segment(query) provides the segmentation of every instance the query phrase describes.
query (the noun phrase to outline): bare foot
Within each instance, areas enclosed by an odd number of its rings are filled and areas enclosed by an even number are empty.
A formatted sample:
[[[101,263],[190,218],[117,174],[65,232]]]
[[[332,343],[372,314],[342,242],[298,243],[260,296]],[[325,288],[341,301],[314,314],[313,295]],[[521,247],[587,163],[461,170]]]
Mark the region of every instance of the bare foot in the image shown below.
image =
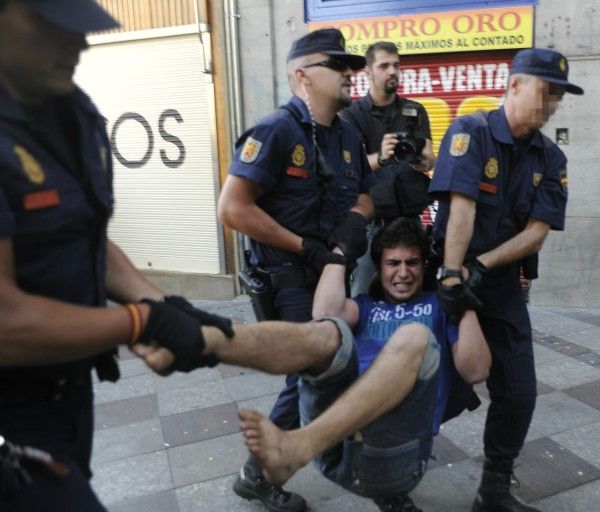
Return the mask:
[[[245,439],[245,443],[250,452],[257,458],[261,465],[267,481],[276,486],[281,486],[299,469],[308,463],[313,456],[301,429],[292,431],[282,431],[267,418],[255,411],[239,408],[238,413]]]

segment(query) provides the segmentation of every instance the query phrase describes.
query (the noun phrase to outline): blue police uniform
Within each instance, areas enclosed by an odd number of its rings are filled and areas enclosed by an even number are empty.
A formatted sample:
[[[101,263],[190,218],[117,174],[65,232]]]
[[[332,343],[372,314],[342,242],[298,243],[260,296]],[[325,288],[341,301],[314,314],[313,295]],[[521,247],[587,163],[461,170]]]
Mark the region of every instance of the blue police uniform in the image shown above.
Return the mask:
[[[35,110],[26,111],[0,89],[0,236],[12,239],[16,283],[26,292],[84,306],[105,306],[105,286],[107,227],[113,204],[110,151],[104,121],[88,97],[80,89],[67,97],[54,100]],[[0,367],[0,432],[14,443],[34,446],[47,451],[70,468],[70,475],[64,479],[56,479],[43,471],[31,470],[33,481],[8,504],[10,510],[36,510],[43,505],[49,510],[74,511],[104,511],[89,484],[93,421],[93,400],[90,369],[96,366],[100,376],[116,380],[119,370],[111,353],[63,364],[31,367]]]
[[[473,235],[467,251],[467,258],[476,256],[496,248],[523,230],[530,218],[548,223],[552,229],[562,230],[564,226],[567,190],[566,157],[557,145],[537,130],[526,142],[514,141],[504,111],[500,109],[486,114],[475,114],[455,119],[442,141],[430,190],[440,201],[433,232],[439,246],[443,247],[450,202],[449,192],[459,193],[476,200],[476,213]],[[488,458],[515,459],[523,444],[535,405],[536,385],[530,320],[520,288],[518,262],[490,271],[479,294],[484,308],[477,314],[492,353],[492,364],[488,381],[491,401],[484,434],[485,453]]]
[[[236,152],[229,173],[256,182],[265,192],[257,201],[257,205],[283,226],[302,237],[311,237],[324,241],[355,204],[359,194],[368,192],[374,181],[359,135],[351,125],[335,117],[331,127],[317,125],[317,140],[328,164],[334,172],[327,184],[320,179],[315,160],[311,119],[303,101],[294,96],[286,106],[275,111],[242,135],[236,146]],[[253,263],[275,271],[283,266],[305,268],[308,277],[302,286],[278,289],[274,298],[274,307],[280,319],[289,321],[302,322],[311,320],[312,302],[318,275],[296,254],[251,240]],[[280,396],[270,418],[280,427],[288,430],[299,427],[297,381],[297,375],[286,378],[287,387]]]

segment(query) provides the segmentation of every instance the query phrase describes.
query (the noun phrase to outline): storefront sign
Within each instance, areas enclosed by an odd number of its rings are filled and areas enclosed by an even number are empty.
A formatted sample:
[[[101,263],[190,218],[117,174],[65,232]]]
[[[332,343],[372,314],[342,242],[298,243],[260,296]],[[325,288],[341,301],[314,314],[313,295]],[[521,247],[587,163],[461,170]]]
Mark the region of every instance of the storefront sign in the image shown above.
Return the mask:
[[[527,48],[533,46],[533,5],[496,8],[402,15],[370,18],[363,18],[359,20],[338,20],[313,23],[309,25],[310,30],[328,27],[335,27],[341,30],[346,39],[346,50],[352,53],[364,54],[369,45],[377,41],[383,40],[395,42],[401,55],[416,54],[458,52]]]

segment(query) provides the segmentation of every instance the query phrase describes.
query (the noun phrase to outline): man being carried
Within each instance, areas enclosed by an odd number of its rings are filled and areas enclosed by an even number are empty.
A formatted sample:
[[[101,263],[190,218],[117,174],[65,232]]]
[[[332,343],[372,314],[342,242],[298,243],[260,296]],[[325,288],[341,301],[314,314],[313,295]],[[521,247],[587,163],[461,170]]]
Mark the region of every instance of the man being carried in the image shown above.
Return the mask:
[[[372,253],[378,267],[379,285],[373,297],[363,295],[352,301],[344,296],[344,265],[330,264],[325,267],[317,288],[313,316],[336,315],[337,334],[329,321],[298,325],[276,322],[263,322],[257,325],[235,327],[235,336],[228,340],[216,329],[204,328],[206,351],[226,363],[248,366],[272,373],[300,372],[300,410],[303,428],[285,432],[257,412],[245,410],[239,412],[248,448],[260,462],[268,481],[275,485],[281,485],[314,457],[325,476],[354,493],[373,499],[382,511],[418,511],[407,495],[420,481],[430,454],[433,436],[443,418],[460,412],[470,396],[470,384],[486,378],[491,357],[474,312],[466,312],[459,326],[450,324],[438,304],[435,294],[421,291],[428,240],[417,220],[399,219],[380,232],[374,239]],[[139,346],[138,354],[145,357],[147,363],[157,369],[169,362],[169,353],[164,349]],[[452,407],[446,408],[450,388],[452,392]],[[354,327],[356,340],[347,325]]]

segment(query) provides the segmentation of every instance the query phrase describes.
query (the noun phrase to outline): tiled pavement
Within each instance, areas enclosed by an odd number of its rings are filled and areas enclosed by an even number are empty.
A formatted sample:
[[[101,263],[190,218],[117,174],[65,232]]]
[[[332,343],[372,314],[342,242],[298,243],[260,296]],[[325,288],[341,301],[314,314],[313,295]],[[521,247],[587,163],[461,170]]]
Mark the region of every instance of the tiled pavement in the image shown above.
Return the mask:
[[[284,380],[249,370],[225,366],[162,378],[150,373],[140,361],[123,351],[121,365],[123,377],[117,385],[106,383],[96,385],[96,429],[93,465],[95,474],[93,485],[111,512],[211,512],[262,511],[262,506],[239,499],[230,490],[235,474],[246,455],[236,416],[236,406],[252,407],[267,414]],[[600,511],[600,310],[546,308],[532,307],[539,397],[530,433],[515,470],[521,485],[516,491],[522,498],[546,512]],[[454,512],[469,510],[480,477],[483,427],[487,402],[485,386],[477,386],[484,406],[445,424],[434,448],[436,457],[422,482],[413,493],[414,501],[427,512]],[[322,478],[313,467],[307,467],[294,476],[286,487],[305,496],[314,512],[373,512],[377,510],[371,502],[351,495]],[[239,298],[228,302],[197,302],[200,306],[233,317],[237,323],[254,321],[247,300]]]

